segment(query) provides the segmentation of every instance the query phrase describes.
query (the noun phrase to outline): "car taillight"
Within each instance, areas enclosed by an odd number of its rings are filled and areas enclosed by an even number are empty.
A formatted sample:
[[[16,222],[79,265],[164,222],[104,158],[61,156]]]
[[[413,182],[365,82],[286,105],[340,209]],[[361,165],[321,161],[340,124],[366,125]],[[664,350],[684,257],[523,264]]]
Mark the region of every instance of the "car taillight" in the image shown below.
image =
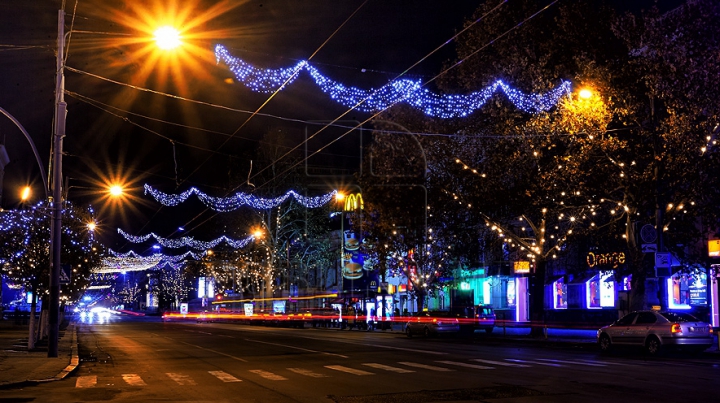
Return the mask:
[[[673,324],[671,328],[671,333],[682,333],[682,329],[680,325],[678,324]]]

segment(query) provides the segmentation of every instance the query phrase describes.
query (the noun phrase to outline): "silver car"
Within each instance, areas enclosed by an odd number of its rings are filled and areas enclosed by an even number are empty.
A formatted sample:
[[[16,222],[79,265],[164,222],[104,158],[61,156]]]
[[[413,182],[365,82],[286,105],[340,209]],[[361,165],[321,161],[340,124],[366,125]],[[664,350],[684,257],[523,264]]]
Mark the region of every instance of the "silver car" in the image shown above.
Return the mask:
[[[649,354],[656,354],[664,347],[674,347],[696,352],[703,351],[713,344],[713,331],[712,326],[687,313],[667,312],[648,310],[631,312],[610,325],[600,328],[597,333],[597,341],[602,352],[609,352],[613,346],[623,345],[644,347]]]
[[[418,313],[409,319],[405,328],[405,333],[409,338],[416,334],[421,334],[425,336],[433,336],[441,334],[456,333],[460,331],[459,319],[448,312],[442,311],[427,311]]]

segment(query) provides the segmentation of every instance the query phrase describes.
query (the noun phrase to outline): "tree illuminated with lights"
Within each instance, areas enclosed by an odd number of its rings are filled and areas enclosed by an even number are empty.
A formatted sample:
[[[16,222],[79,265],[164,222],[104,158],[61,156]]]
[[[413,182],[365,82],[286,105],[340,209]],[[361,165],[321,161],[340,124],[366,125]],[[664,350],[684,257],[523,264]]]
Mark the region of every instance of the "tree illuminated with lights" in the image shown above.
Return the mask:
[[[717,51],[713,33],[718,31],[719,5],[709,1],[696,1],[664,15],[652,10],[639,17],[628,14],[618,18],[597,2],[560,3],[551,13],[540,15],[500,41],[495,39],[539,8],[537,2],[529,1],[490,16],[484,25],[473,28],[458,45],[458,58],[464,61],[439,81],[442,87],[454,91],[462,87],[469,91],[500,75],[526,91],[537,92],[559,77],[573,79],[575,89],[554,110],[530,115],[498,97],[493,106],[462,120],[443,121],[424,119],[411,109],[398,108],[387,115],[417,132],[444,133],[448,136],[426,136],[419,138],[428,161],[428,193],[448,225],[459,229],[452,239],[465,238],[465,250],[477,252],[476,259],[487,264],[518,259],[534,261],[531,291],[531,319],[537,323],[544,321],[543,289],[551,271],[562,267],[566,274],[587,270],[581,250],[626,251],[628,263],[618,269],[617,277],[632,275],[630,309],[646,308],[645,279],[654,276],[652,261],[641,250],[637,232],[645,223],[656,227],[664,240],[663,250],[673,251],[686,264],[702,262],[702,237],[718,225],[718,162],[717,135],[720,116],[715,91],[719,86]],[[494,46],[465,61],[466,56],[489,42]],[[478,16],[493,7],[495,2],[479,7]]]

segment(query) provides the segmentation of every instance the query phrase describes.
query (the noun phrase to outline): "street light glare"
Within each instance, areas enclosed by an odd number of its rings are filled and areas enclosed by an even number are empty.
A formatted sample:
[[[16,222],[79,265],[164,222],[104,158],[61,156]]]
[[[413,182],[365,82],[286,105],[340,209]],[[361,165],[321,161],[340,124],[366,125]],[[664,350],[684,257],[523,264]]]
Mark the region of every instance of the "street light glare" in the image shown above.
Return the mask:
[[[335,197],[337,201],[341,201],[344,200],[345,196],[345,194],[341,192],[338,192]]]
[[[122,186],[118,185],[111,185],[109,189],[110,194],[114,197],[118,197],[122,195],[123,194],[123,190]]]
[[[31,188],[29,186],[25,186],[22,190],[21,195],[21,200],[24,202],[28,200],[30,196],[31,192]]]
[[[580,98],[584,99],[588,99],[592,97],[593,93],[592,90],[586,88],[579,90],[579,94]]]
[[[182,44],[180,37],[180,32],[176,29],[170,26],[164,26],[157,29],[154,33],[154,37],[157,45],[160,49],[167,50],[171,50],[178,47]]]

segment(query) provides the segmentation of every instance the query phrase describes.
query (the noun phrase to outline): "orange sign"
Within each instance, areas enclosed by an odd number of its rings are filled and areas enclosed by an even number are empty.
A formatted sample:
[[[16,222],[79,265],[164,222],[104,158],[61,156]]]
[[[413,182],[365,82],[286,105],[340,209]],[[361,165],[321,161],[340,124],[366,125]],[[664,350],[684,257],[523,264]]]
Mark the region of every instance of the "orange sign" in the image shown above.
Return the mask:
[[[528,261],[515,261],[514,264],[514,273],[518,274],[529,273],[530,273],[530,262]]]
[[[720,257],[720,239],[715,239],[713,240],[709,240],[708,243],[708,256],[711,257]]]

